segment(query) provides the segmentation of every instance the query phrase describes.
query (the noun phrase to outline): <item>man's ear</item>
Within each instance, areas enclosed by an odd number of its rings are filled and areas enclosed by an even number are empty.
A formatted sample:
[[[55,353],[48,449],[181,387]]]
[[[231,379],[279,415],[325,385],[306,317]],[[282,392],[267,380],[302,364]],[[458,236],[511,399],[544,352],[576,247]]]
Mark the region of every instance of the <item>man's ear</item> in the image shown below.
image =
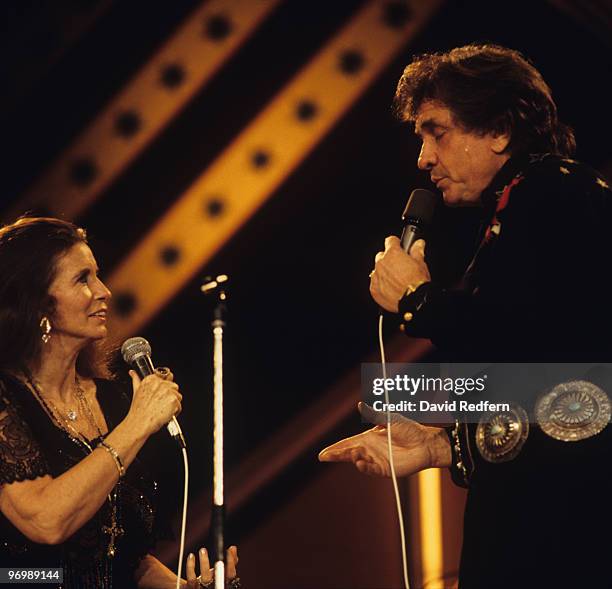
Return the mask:
[[[491,148],[493,152],[499,155],[503,153],[507,148],[510,142],[510,135],[507,133],[497,133],[492,135],[491,142]]]

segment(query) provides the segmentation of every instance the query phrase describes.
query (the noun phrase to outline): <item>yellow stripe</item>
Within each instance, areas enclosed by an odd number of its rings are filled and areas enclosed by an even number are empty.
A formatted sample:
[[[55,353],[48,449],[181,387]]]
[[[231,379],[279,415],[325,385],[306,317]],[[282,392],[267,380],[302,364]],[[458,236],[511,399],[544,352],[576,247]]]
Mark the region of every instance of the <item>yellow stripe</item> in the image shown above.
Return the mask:
[[[6,217],[11,219],[36,206],[43,206],[53,215],[73,219],[83,212],[143,150],[235,52],[281,0],[210,0],[192,13],[177,31],[143,68],[35,183]],[[75,163],[84,160],[92,161],[97,171],[91,182],[80,185],[71,181]],[[136,113],[140,121],[139,130],[130,137],[120,136],[116,130],[118,117],[129,112]],[[205,35],[206,23],[217,22],[221,16],[230,24],[230,31],[223,39],[213,40]],[[172,88],[163,85],[161,79],[168,66],[179,65],[184,75],[181,82]]]
[[[440,0],[419,0],[412,3],[412,18],[398,28],[391,28],[384,21],[384,12],[389,3],[381,0],[371,0],[348,23],[287,85],[175,203],[124,261],[111,278],[110,285],[116,294],[127,292],[134,294],[138,303],[131,315],[115,318],[111,332],[120,339],[136,331],[178,292],[273,193],[366,89],[406,42],[417,33],[440,3]],[[349,76],[339,68],[342,56],[357,51],[363,56],[363,68]],[[180,260],[171,267],[160,264],[160,251],[169,245],[180,250]],[[305,123],[296,117],[296,108],[304,100],[316,105],[316,115]],[[222,198],[225,213],[212,219],[203,212],[210,198]],[[260,149],[270,156],[268,165],[258,169],[251,164],[252,155]]]
[[[429,469],[418,473],[420,535],[421,547],[421,559],[423,586],[429,589],[444,589],[443,547],[441,469]]]

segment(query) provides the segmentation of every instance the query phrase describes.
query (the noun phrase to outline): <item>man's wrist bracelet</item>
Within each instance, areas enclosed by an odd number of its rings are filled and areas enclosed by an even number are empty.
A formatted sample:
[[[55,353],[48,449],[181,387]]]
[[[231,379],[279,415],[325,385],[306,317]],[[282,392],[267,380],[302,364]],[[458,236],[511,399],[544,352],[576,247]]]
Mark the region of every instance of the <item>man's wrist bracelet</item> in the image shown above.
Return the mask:
[[[459,422],[457,418],[455,421],[455,425],[452,431],[453,440],[454,444],[454,454],[457,460],[455,466],[462,476],[466,485],[469,485],[469,478],[467,469],[464,463],[463,456],[462,456],[460,439],[459,430]]]
[[[409,286],[401,300],[399,302],[399,309],[401,313],[402,322],[408,322],[412,320],[414,316],[423,306],[426,302],[431,283],[429,282],[423,282],[414,287],[413,286]]]

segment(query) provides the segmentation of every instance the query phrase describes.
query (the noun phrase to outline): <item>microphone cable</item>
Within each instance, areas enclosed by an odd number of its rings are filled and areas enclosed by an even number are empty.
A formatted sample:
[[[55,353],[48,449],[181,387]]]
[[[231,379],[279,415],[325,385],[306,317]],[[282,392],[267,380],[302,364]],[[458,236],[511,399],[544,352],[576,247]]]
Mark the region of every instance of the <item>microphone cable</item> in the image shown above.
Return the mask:
[[[410,589],[408,574],[406,543],[403,513],[395,469],[393,456],[391,426],[392,422],[389,406],[390,402],[387,388],[383,386],[386,406],[386,417],[387,443],[392,482],[396,504],[396,508],[399,524],[401,546],[403,577],[405,589]],[[383,378],[387,379],[385,351],[383,332],[383,323],[384,319],[382,311],[379,316],[378,335]]]
[[[188,490],[189,474],[188,457],[186,447],[182,445],[182,452],[184,467],[184,482],[183,505],[179,554],[176,583],[176,589],[180,589],[182,570],[182,566],[184,555],[185,542],[188,499]]]

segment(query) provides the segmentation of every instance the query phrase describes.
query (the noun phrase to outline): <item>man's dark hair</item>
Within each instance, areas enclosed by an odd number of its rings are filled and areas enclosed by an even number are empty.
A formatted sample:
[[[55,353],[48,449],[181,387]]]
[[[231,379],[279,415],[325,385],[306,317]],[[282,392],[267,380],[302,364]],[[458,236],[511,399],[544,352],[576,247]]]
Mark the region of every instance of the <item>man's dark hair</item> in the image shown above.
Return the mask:
[[[511,139],[507,149],[511,154],[548,152],[564,156],[571,156],[576,148],[573,130],[558,120],[557,111],[550,89],[538,71],[517,51],[494,45],[481,45],[471,44],[445,53],[425,54],[417,57],[406,67],[398,84],[394,100],[395,113],[404,121],[414,121],[421,106],[426,101],[438,101],[451,110],[457,124],[467,131],[483,135],[508,133]]]
[[[24,217],[12,224],[0,228],[0,368],[14,372],[37,365],[42,348],[40,320],[47,314],[53,324],[54,301],[48,292],[54,279],[58,261],[76,244],[87,243],[85,231],[70,223],[56,218]],[[103,351],[93,342],[81,351],[77,363],[77,371],[83,376],[107,376],[102,357]]]

